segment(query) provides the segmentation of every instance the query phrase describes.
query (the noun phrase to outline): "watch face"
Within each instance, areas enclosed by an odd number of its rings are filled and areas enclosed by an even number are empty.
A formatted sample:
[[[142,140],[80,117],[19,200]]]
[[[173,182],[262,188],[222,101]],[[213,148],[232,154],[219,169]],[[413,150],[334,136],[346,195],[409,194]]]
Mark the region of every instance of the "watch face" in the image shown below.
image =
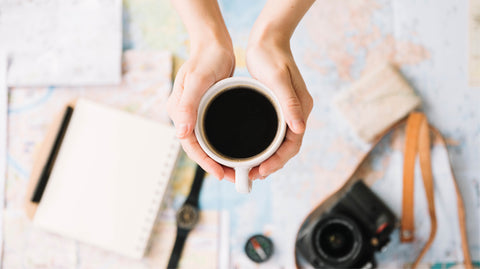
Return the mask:
[[[181,207],[177,213],[176,218],[177,216],[177,225],[182,228],[187,229],[192,229],[198,221],[199,215],[198,209],[188,204],[186,204]]]

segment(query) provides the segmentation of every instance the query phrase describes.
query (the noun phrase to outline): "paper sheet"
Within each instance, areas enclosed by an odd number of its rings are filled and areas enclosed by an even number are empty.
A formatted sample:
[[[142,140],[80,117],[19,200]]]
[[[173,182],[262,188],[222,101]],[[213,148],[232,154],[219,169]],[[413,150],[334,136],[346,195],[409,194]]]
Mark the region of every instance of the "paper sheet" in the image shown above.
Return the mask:
[[[480,87],[480,0],[470,0],[470,25],[469,31],[470,49],[469,58],[470,86]]]
[[[7,65],[7,58],[4,52],[0,51],[0,257],[3,252],[3,244],[1,240],[3,237],[3,217],[4,199],[6,176],[7,148],[7,124],[8,102],[8,89],[6,85]]]
[[[79,99],[76,104],[66,132],[49,176],[49,180],[35,214],[33,221],[35,225],[55,234],[70,238],[130,257],[139,259],[143,257],[156,215],[164,196],[180,147],[173,127],[153,121],[85,99]]]
[[[122,7],[121,0],[96,0],[86,1],[64,0],[35,0],[31,1],[23,0],[0,1],[0,49],[6,50],[11,56],[12,61],[9,69],[8,86],[38,86],[61,85],[95,85],[116,84],[120,82],[121,77],[122,25],[121,21]]]

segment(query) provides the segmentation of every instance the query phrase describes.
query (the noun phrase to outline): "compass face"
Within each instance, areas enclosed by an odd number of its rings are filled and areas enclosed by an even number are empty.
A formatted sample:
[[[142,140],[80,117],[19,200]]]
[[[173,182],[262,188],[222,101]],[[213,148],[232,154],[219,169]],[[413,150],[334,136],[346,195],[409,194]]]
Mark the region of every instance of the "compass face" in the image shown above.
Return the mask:
[[[190,230],[191,229],[195,226],[198,221],[199,215],[198,209],[188,204],[186,204],[181,207],[177,213],[176,218],[177,216],[177,225],[181,228]]]
[[[254,235],[247,240],[245,247],[245,251],[248,257],[253,261],[257,263],[261,263],[266,261],[272,256],[274,249],[273,243],[268,237],[261,235]]]

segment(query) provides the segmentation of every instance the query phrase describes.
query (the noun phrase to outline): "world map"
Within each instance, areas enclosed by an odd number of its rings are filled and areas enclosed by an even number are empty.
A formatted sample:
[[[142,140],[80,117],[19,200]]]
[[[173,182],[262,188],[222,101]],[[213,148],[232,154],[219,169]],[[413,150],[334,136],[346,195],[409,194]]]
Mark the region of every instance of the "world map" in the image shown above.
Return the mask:
[[[221,218],[214,211],[228,216],[228,263],[230,268],[251,268],[255,266],[244,253],[244,244],[251,235],[260,233],[269,236],[275,244],[275,253],[264,268],[293,268],[295,236],[302,221],[317,204],[342,185],[347,175],[370,148],[356,137],[348,124],[331,104],[334,97],[360,78],[386,62],[396,64],[422,100],[422,109],[430,120],[448,139],[450,156],[466,206],[470,251],[475,262],[480,261],[480,181],[478,164],[480,160],[480,91],[468,85],[468,1],[420,1],[355,0],[349,1],[317,0],[301,22],[291,41],[293,54],[315,103],[300,153],[281,170],[264,180],[255,181],[251,195],[238,194],[232,184],[207,176],[200,196],[200,206],[214,221]],[[75,95],[88,97],[159,121],[168,122],[165,110],[172,70],[160,62],[171,64],[169,54],[174,56],[173,73],[188,56],[188,35],[168,0],[123,0],[123,50],[164,51],[153,57],[149,54],[125,54],[124,65],[124,88],[114,95],[103,87],[76,87]],[[50,117],[73,96],[69,89],[45,87],[33,89],[11,88],[9,113],[10,125],[5,217],[11,220],[21,220],[21,211],[7,209],[19,209],[35,150],[42,138]],[[422,262],[432,267],[462,262],[454,193],[449,173],[447,153],[436,145],[432,152],[439,231],[433,245]],[[96,262],[117,268],[155,268],[156,262],[129,263],[115,257],[79,246],[74,242],[62,243],[54,237],[32,232],[29,240],[41,240],[63,253],[55,255],[35,247],[25,248],[28,241],[16,241],[27,222],[5,222],[5,253],[17,249],[26,249],[30,268],[42,267],[42,255],[50,254],[57,258],[55,265],[59,268],[87,268],[86,257],[93,256]],[[373,189],[400,218],[404,135],[401,127],[388,135],[374,150],[356,176],[370,183]],[[220,6],[234,43],[237,60],[236,76],[248,76],[244,58],[249,32],[265,1],[221,0]],[[428,237],[430,225],[426,218],[427,209],[419,173],[416,178],[416,240],[410,244],[400,244],[398,232],[393,233],[388,249],[376,256],[380,266],[395,268],[412,262]],[[165,204],[164,219],[171,220],[173,211],[181,206],[188,192],[194,168],[193,162],[183,155],[180,160],[172,182],[171,192]],[[148,63],[129,70],[128,58]],[[212,231],[211,236],[203,237],[206,243],[222,234]],[[11,259],[12,269],[23,266],[20,255],[18,263]],[[221,225],[209,223],[201,229],[208,230]],[[210,254],[219,251],[216,245],[209,249]],[[202,243],[200,232],[197,238],[192,234],[192,239]],[[193,268],[195,264],[185,262],[185,267]]]

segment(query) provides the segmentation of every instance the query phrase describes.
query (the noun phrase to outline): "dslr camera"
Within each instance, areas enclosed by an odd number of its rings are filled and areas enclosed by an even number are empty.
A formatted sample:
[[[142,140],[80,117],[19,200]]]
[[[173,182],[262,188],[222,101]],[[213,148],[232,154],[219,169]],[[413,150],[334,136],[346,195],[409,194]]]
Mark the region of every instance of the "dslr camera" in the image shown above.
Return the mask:
[[[374,256],[375,251],[382,251],[390,240],[390,235],[397,226],[398,222],[394,213],[360,180],[344,188],[321,204],[310,214],[302,225],[297,235],[296,246],[296,251],[315,268],[375,268],[376,264]]]

